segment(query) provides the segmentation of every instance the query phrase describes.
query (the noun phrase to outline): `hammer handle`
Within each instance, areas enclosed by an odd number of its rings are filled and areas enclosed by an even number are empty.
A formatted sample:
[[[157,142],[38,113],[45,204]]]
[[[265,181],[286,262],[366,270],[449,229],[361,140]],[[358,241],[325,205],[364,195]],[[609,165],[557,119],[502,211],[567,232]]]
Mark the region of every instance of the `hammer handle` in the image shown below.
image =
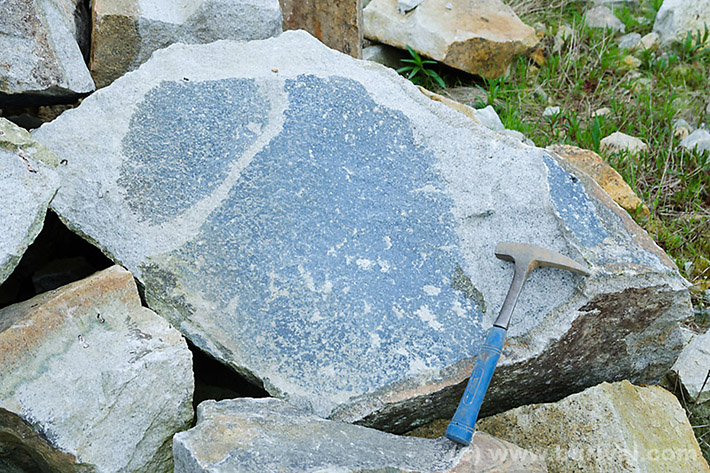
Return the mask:
[[[460,401],[455,414],[446,431],[446,437],[463,445],[469,445],[473,436],[475,424],[477,420],[480,408],[497,364],[504,342],[507,330],[501,327],[493,326],[488,333],[487,338],[477,358],[465,391]]]

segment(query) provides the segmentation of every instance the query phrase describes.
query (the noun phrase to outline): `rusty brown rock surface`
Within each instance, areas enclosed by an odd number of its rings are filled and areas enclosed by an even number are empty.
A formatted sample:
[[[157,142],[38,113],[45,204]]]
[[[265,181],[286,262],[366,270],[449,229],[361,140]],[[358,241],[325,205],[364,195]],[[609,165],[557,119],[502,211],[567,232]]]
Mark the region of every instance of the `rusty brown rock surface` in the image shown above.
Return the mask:
[[[539,42],[534,29],[524,24],[513,11],[499,0],[426,0],[409,13],[403,14],[397,9],[397,0],[372,0],[363,11],[364,34],[367,38],[404,49],[408,45],[421,54],[458,69],[487,78],[497,78],[505,73],[515,56],[527,53]]]
[[[362,20],[362,0],[347,1],[333,0],[280,0],[283,17],[283,30],[290,30],[302,29],[307,31],[329,47],[357,58],[362,58],[362,43],[363,39]]]
[[[634,192],[617,171],[608,164],[603,158],[593,151],[569,145],[551,145],[546,148],[555,153],[563,159],[569,162],[594,179],[610,196],[620,206],[632,214],[638,213],[642,216],[648,216],[650,212],[646,205]]]
[[[303,412],[280,400],[240,398],[222,401],[204,401],[198,408],[198,422],[194,428],[176,435],[173,442],[175,457],[175,473],[280,472],[326,471],[339,473],[381,471],[396,473],[418,472],[423,473],[463,473],[471,471],[497,473],[547,472],[545,464],[541,458],[512,444],[483,433],[476,434],[470,447],[463,448],[445,438],[431,439],[398,436],[359,426],[323,419]]]
[[[134,471],[139,472],[167,472],[173,467],[169,441],[174,433],[187,427],[192,418],[192,394],[194,383],[191,368],[192,357],[183,338],[169,323],[141,305],[133,276],[123,268],[114,266],[82,280],[0,310],[0,406],[24,419],[54,447],[75,456],[78,462],[94,465],[98,472]]]

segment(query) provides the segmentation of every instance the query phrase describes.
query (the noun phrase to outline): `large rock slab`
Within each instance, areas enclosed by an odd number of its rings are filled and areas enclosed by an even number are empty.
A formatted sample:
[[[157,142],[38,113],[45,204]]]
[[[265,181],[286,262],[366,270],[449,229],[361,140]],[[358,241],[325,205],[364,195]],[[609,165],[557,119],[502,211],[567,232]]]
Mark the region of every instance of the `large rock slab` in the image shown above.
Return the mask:
[[[545,464],[540,458],[513,445],[482,433],[476,435],[471,446],[463,448],[445,438],[435,440],[410,437],[402,437],[359,426],[326,420],[305,413],[280,400],[244,398],[217,402],[207,400],[198,406],[198,422],[194,428],[176,435],[173,444],[176,473],[224,473],[277,471],[281,473],[326,472],[353,473],[367,471],[386,471],[390,473],[419,472],[423,473],[484,471],[489,472],[546,472]]]
[[[397,0],[372,0],[363,11],[364,34],[367,38],[404,49],[409,45],[419,53],[455,68],[486,78],[496,78],[506,73],[514,57],[526,53],[539,42],[533,28],[524,24],[517,16],[512,9],[499,0],[426,0],[409,13],[404,14],[398,9]]]
[[[186,0],[179,2],[160,0],[94,0],[92,7],[92,25],[90,71],[98,87],[104,87],[125,73],[134,69],[147,60],[154,51],[177,42],[188,43],[207,43],[222,39],[245,40],[263,39],[277,35],[282,31],[279,0]]]
[[[304,32],[286,32],[278,38],[247,43],[225,41],[201,46],[174,45],[155,54],[149,62],[35,132],[34,136],[68,162],[61,169],[62,185],[51,206],[71,228],[89,238],[132,271],[144,286],[147,304],[174,324],[198,346],[263,385],[271,393],[325,417],[359,422],[398,432],[453,413],[486,329],[492,324],[512,278],[513,266],[494,257],[498,240],[528,241],[558,251],[587,264],[595,275],[586,279],[548,268],[537,270],[524,288],[486,407],[487,411],[564,396],[607,379],[626,376],[640,382],[656,381],[674,361],[683,342],[676,325],[692,314],[686,284],[671,261],[588,176],[573,174],[550,154],[487,130],[462,114],[431,100],[393,71],[330,50]]]
[[[95,89],[79,45],[84,38],[87,18],[82,18],[80,13],[84,7],[83,0],[8,0],[3,3],[0,18],[0,106],[21,104],[25,106],[31,102],[40,103],[75,99],[79,94],[89,93]]]
[[[671,393],[658,386],[637,387],[626,381],[612,384],[604,383],[568,397],[556,403],[524,406],[479,421],[477,425],[480,430],[515,443],[545,457],[550,473],[567,473],[573,471],[596,473],[616,472],[621,473],[665,473],[710,472],[693,434],[693,430],[681,406]]]
[[[0,220],[2,227],[0,234],[0,284],[7,279],[19,262],[26,249],[34,240],[41,230],[49,203],[57,191],[59,181],[53,169],[57,162],[56,157],[44,147],[35,142],[27,131],[18,127],[4,118],[0,118],[0,195]]]
[[[142,306],[132,274],[120,267],[114,266],[85,279],[0,310],[0,407],[19,416],[55,448],[74,456],[77,462],[92,465],[97,472],[172,472],[171,438],[176,432],[187,428],[192,418],[192,393],[194,386],[190,352],[183,338],[168,322]],[[7,435],[0,438],[0,452],[7,446]],[[36,450],[25,444],[25,450]],[[35,457],[44,455],[40,450]]]
[[[697,31],[703,33],[706,25],[710,29],[710,0],[664,0],[657,14],[653,29],[660,37],[662,45],[666,45],[685,41],[689,32],[697,38]]]

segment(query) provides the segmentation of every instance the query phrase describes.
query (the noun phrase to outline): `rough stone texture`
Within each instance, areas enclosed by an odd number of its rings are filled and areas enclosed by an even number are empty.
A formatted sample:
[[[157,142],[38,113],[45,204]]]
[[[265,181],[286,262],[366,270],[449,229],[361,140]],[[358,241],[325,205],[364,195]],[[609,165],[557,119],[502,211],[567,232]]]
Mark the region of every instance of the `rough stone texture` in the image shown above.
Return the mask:
[[[408,45],[419,53],[455,68],[487,78],[497,78],[506,72],[515,56],[526,53],[539,42],[534,29],[524,24],[511,9],[499,0],[428,0],[406,15],[400,13],[397,7],[397,0],[372,0],[364,10],[363,16],[365,37],[403,49]]]
[[[172,472],[171,439],[174,433],[187,427],[192,419],[192,392],[194,387],[190,353],[183,338],[169,323],[148,309],[142,307],[133,276],[125,269],[114,266],[85,279],[0,310],[0,407],[20,416],[54,447],[75,456],[77,461],[95,466],[97,472]]]
[[[416,471],[421,473],[485,471],[495,473],[547,472],[544,462],[531,453],[482,433],[475,435],[472,446],[463,448],[445,438],[435,440],[398,436],[359,426],[326,420],[304,413],[277,399],[242,399],[203,402],[198,408],[198,423],[191,430],[177,434],[174,439],[175,473],[300,472],[355,472],[385,471],[389,473],[404,473]]]
[[[653,29],[660,37],[662,46],[668,45],[669,43],[682,42],[686,39],[688,31],[694,35],[699,29],[702,33],[706,24],[710,29],[710,0],[664,0],[657,14]]]
[[[304,32],[291,31],[271,40],[242,43],[225,41],[199,46],[175,45],[156,53],[148,63],[37,130],[34,135],[69,163],[61,168],[62,185],[51,206],[72,229],[90,238],[143,282],[147,305],[169,319],[199,347],[263,384],[268,391],[325,417],[359,422],[398,432],[454,412],[486,329],[492,324],[512,278],[513,265],[493,257],[498,240],[526,241],[556,250],[588,265],[594,275],[586,279],[548,267],[534,271],[523,292],[485,410],[505,409],[517,403],[555,399],[610,378],[628,377],[644,383],[657,380],[671,365],[682,346],[676,324],[691,315],[687,286],[670,260],[587,175],[572,173],[545,150],[529,147],[475,124],[470,118],[422,95],[413,84],[392,71],[330,50]]]
[[[648,149],[648,145],[640,139],[620,132],[615,132],[601,140],[600,145],[601,151],[605,154],[611,154],[623,152],[627,152],[631,156],[638,156],[638,154]]]
[[[6,280],[19,262],[26,249],[40,232],[48,206],[58,187],[58,180],[53,169],[57,158],[44,147],[35,142],[27,131],[18,127],[4,118],[0,118],[0,220],[2,227],[0,234],[0,283]]]
[[[477,426],[480,430],[515,443],[544,457],[550,473],[565,473],[576,471],[595,473],[615,472],[620,473],[701,473],[710,471],[701,453],[685,413],[675,397],[663,388],[657,386],[637,387],[626,381],[612,384],[604,383],[568,397],[556,403],[524,406],[479,421]]]
[[[585,22],[588,27],[595,28],[610,29],[617,32],[625,32],[625,25],[607,6],[598,6],[587,10],[585,17]]]
[[[46,102],[54,100],[71,100],[80,94],[89,93],[95,89],[84,60],[83,55],[77,40],[83,36],[86,18],[77,18],[83,7],[83,0],[5,0],[0,7],[3,11],[0,15],[0,106],[21,104],[25,106],[32,102]]]
[[[638,197],[617,171],[595,152],[568,145],[550,145],[547,149],[557,154],[593,178],[610,196],[616,203],[629,212],[633,214],[640,212],[641,216],[648,216],[650,211],[643,201]]]
[[[710,132],[705,129],[697,129],[691,133],[680,142],[679,146],[688,150],[694,150],[698,152],[706,152],[710,151]]]
[[[104,87],[127,72],[133,70],[148,59],[154,51],[174,43],[207,43],[222,39],[245,40],[263,39],[277,35],[282,31],[280,6],[277,0],[186,0],[179,2],[164,0],[93,0],[90,70],[98,88]]]
[[[283,14],[283,30],[290,30],[302,29],[307,31],[329,47],[357,58],[362,58],[363,31],[362,26],[362,0],[279,0]]]
[[[710,402],[710,380],[707,375],[710,371],[710,331],[703,334],[696,335],[688,346],[684,348],[671,370],[682,384],[685,391],[687,402],[701,404]]]

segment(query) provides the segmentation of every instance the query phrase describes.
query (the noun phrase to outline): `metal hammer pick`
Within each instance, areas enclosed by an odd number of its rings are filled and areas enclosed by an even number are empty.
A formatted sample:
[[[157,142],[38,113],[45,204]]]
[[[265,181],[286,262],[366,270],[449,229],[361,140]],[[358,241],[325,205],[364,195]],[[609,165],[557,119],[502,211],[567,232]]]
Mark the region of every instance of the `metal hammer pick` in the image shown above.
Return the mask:
[[[474,433],[474,427],[478,417],[479,411],[493,374],[503,346],[510,319],[525,281],[530,272],[541,265],[567,270],[584,275],[590,275],[584,267],[567,257],[555,252],[533,245],[508,242],[501,242],[496,246],[495,253],[499,259],[514,262],[514,277],[498,317],[488,333],[487,338],[477,358],[470,378],[455,414],[446,431],[445,436],[461,445],[469,445]]]

